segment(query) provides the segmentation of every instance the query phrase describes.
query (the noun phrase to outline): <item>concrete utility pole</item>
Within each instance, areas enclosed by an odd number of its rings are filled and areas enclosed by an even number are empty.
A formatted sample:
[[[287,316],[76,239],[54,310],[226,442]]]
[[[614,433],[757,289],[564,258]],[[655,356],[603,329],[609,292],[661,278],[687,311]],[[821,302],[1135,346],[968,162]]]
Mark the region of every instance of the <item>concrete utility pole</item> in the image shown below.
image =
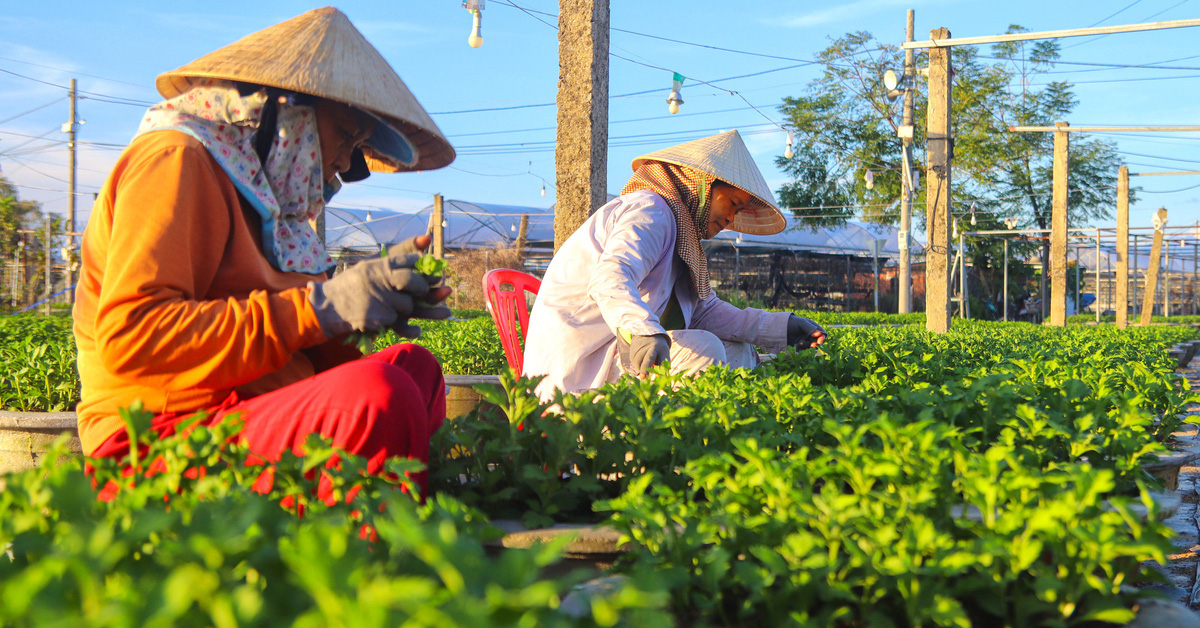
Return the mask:
[[[952,68],[950,48],[930,48],[928,115],[927,120],[927,185],[926,301],[927,329],[937,333],[944,333],[950,330],[950,275],[949,260],[951,221],[950,189],[951,184],[952,140],[950,136],[951,106],[950,80]],[[931,31],[931,41],[950,38],[949,29],[941,28]]]
[[[1144,327],[1150,325],[1157,288],[1157,281],[1163,243],[1164,231],[1167,220],[1167,212],[1166,208],[1160,208],[1156,213],[1154,220],[1155,227],[1150,257],[1147,268],[1147,276],[1139,325]]]
[[[1117,264],[1115,288],[1115,308],[1116,323],[1117,329],[1126,329],[1128,325],[1128,304],[1129,300],[1128,289],[1129,267],[1129,174],[1128,167],[1120,166],[1118,172],[1117,195],[1117,223],[1116,228]]]
[[[559,0],[559,52],[560,74],[557,99],[557,140],[555,153],[557,198],[554,227],[556,251],[576,229],[586,221],[591,212],[605,203],[607,196],[606,181],[608,128],[609,66],[609,0]]]
[[[528,214],[523,214],[520,219],[517,238],[515,244],[517,250],[518,258],[520,265],[524,268],[525,249],[527,245],[527,238],[529,219]]]
[[[1062,327],[1066,325],[1066,296],[1067,244],[1069,134],[1064,129],[1069,126],[1067,122],[1059,122],[1054,126],[1058,129],[1054,136],[1052,212],[1049,270],[1051,287],[1050,325]]]
[[[898,297],[898,312],[902,314],[911,312],[911,261],[909,245],[909,236],[914,192],[911,183],[913,166],[911,149],[915,95],[914,51],[908,48],[905,52],[904,73],[906,88],[904,92],[904,105],[902,123],[905,131],[902,135],[902,169],[901,178],[902,188],[900,222],[898,238],[899,254]],[[914,36],[914,11],[907,10],[906,41],[911,42]]]
[[[71,234],[76,231],[76,125],[77,120],[76,111],[77,92],[76,87],[76,79],[70,78],[69,103],[68,142],[69,168],[68,173],[68,219],[66,231]],[[66,247],[69,253],[66,257],[65,283],[68,290],[67,295],[67,303],[74,304],[74,291],[69,289],[74,283],[73,279],[72,258],[76,249],[74,235],[68,235]]]
[[[432,226],[432,255],[438,259],[444,259],[444,215],[443,198],[441,194],[434,194],[434,205],[431,218]]]

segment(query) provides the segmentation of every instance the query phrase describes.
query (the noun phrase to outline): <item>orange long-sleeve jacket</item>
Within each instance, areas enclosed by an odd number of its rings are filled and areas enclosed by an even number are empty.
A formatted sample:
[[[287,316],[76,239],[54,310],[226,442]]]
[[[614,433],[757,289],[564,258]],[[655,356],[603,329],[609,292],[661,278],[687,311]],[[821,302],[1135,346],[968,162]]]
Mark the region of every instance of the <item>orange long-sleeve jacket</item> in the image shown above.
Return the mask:
[[[139,399],[153,413],[190,412],[218,405],[236,390],[243,399],[290,384],[333,366],[362,356],[340,339],[327,339],[308,300],[308,281],[324,281],[324,276],[280,272],[270,265],[261,250],[260,222],[252,209],[243,208],[232,182],[202,144],[180,131],[159,131],[137,137],[123,153],[97,197],[82,243],[82,266],[73,314],[82,392],[77,409],[82,447],[88,454],[123,427],[117,410]]]

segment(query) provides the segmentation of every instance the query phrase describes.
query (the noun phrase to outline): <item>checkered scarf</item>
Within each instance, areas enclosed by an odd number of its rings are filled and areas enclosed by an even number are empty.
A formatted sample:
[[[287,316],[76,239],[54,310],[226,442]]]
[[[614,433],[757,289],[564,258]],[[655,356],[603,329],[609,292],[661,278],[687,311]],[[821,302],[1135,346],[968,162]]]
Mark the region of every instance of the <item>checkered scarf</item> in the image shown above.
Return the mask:
[[[701,299],[707,298],[711,292],[710,278],[706,259],[700,242],[706,233],[711,202],[711,185],[715,177],[691,168],[657,161],[648,161],[640,165],[621,191],[622,195],[639,190],[646,189],[658,194],[666,200],[676,219],[677,234],[675,251],[688,267],[696,294]]]

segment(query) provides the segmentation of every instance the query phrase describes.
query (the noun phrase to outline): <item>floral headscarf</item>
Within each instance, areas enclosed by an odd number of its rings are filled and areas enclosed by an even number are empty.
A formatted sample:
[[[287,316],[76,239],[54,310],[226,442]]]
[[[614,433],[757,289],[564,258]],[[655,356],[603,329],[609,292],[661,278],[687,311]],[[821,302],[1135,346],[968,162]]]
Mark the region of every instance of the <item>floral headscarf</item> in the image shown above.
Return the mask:
[[[660,195],[665,199],[675,216],[677,229],[676,252],[689,269],[696,295],[702,299],[707,298],[711,292],[710,276],[700,240],[706,235],[711,202],[711,185],[714,179],[712,175],[687,167],[656,161],[646,161],[639,166],[621,191],[622,195],[638,190],[647,189]]]
[[[243,97],[233,83],[211,79],[149,109],[144,117],[136,135],[170,129],[181,131],[201,142],[231,179],[235,187],[261,216],[263,253],[269,262],[280,271],[321,274],[334,267],[334,263],[308,221],[319,215],[327,202],[314,108],[293,103],[282,97],[278,103],[276,133],[264,168],[255,149],[255,137],[268,96],[264,89]]]

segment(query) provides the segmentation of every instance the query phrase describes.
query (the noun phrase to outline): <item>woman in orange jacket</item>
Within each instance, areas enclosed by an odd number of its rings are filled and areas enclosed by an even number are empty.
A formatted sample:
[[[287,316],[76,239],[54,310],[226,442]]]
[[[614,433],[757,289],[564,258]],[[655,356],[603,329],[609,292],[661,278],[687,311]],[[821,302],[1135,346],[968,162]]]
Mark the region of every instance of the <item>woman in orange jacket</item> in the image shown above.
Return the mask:
[[[327,279],[335,265],[311,226],[342,181],[356,181],[375,171],[430,170],[452,162],[454,150],[390,66],[340,12],[326,7],[253,34],[160,77],[155,85],[167,100],[151,108],[101,190],[84,236],[74,318],[83,393],[78,408],[80,437],[86,454],[123,457],[130,447],[117,410],[139,400],[156,415],[152,427],[159,436],[172,433],[181,420],[205,410],[213,421],[238,411],[246,422],[242,437],[254,453],[268,460],[300,448],[310,433],[322,434],[343,450],[368,458],[368,469],[376,472],[391,455],[428,461],[429,439],[446,417],[441,367],[429,352],[413,344],[400,344],[364,358],[344,337],[351,332],[393,328],[409,336],[420,332],[409,318],[446,318],[449,288],[432,286],[413,266],[429,243],[425,236],[391,248],[386,257],[365,261]]]

